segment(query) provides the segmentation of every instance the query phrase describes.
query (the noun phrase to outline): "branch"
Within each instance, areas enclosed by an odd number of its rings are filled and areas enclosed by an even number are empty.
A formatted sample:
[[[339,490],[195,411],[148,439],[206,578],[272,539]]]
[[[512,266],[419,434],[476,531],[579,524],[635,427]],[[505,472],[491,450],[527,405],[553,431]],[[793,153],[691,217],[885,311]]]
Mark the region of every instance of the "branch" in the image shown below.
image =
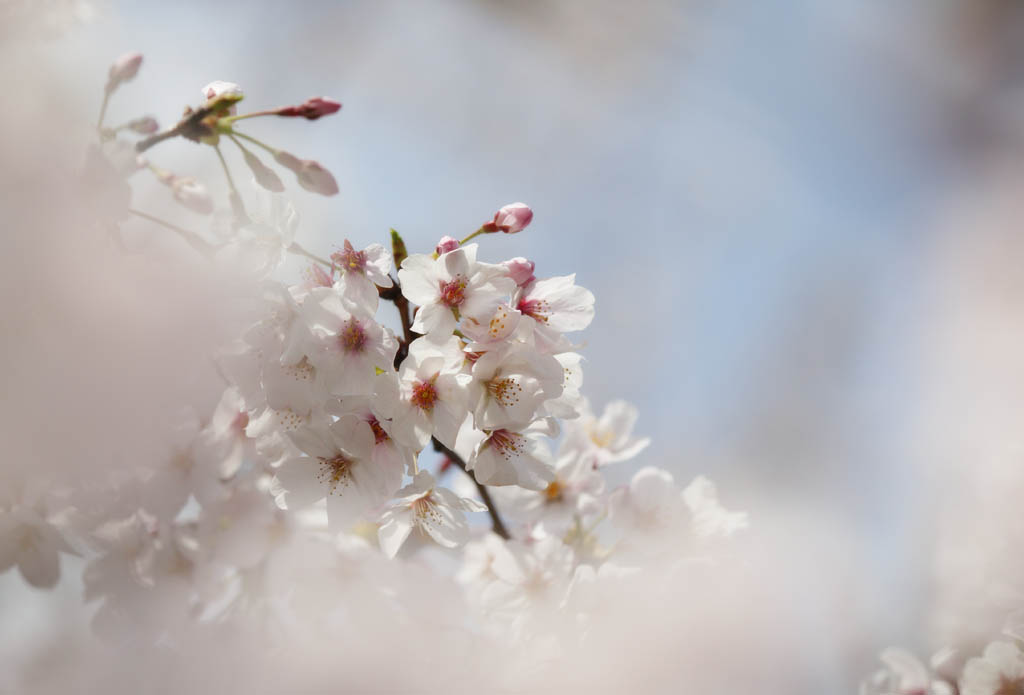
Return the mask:
[[[486,487],[477,481],[473,475],[466,469],[466,464],[460,456],[440,442],[436,437],[432,437],[433,448],[438,452],[442,453],[455,465],[471,478],[476,486],[492,520],[493,531],[503,539],[509,540],[510,536]]]
[[[209,260],[212,260],[217,247],[205,241],[196,233],[189,231],[156,217],[135,209],[129,208],[128,211],[131,214],[171,230],[177,233],[191,246]]]
[[[136,143],[135,147],[137,152],[142,153],[163,141],[180,135],[194,141],[198,142],[201,137],[211,135],[215,132],[201,121],[217,111],[214,107],[202,107],[194,111],[188,108],[182,119],[174,126],[166,130],[148,137]]]

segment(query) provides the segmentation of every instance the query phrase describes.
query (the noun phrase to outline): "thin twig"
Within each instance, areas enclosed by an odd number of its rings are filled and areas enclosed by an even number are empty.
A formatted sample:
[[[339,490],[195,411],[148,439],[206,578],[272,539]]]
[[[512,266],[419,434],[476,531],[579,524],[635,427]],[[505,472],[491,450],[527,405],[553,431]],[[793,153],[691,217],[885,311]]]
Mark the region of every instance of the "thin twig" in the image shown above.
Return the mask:
[[[212,259],[216,248],[204,240],[197,234],[179,227],[173,224],[138,210],[129,208],[128,212],[136,216],[176,232],[191,246],[198,251],[208,259]]]
[[[287,251],[296,255],[300,255],[323,265],[332,270],[335,268],[334,264],[330,261],[322,258],[311,253],[296,242],[292,242]]]
[[[202,137],[213,134],[213,130],[201,122],[215,111],[212,107],[202,107],[194,111],[188,111],[184,117],[173,127],[148,137],[136,143],[135,147],[137,152],[143,152],[163,141],[180,135],[196,142]]]
[[[475,477],[466,469],[466,464],[460,456],[439,441],[436,437],[432,437],[433,448],[437,451],[444,454],[449,460],[473,480],[492,520],[492,526],[494,533],[506,540],[511,538],[486,487],[478,482]]]

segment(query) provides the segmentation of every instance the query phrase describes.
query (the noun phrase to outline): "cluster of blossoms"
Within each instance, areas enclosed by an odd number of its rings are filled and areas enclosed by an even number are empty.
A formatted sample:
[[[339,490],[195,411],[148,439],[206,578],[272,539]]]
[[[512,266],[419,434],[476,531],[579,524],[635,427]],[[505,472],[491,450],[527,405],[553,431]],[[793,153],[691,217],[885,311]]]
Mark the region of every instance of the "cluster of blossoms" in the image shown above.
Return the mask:
[[[485,263],[476,237],[522,232],[533,220],[529,206],[508,204],[462,241],[445,236],[430,253],[409,254],[396,231],[389,247],[344,241],[324,259],[294,243],[295,215],[279,204],[269,220],[253,222],[230,172],[231,231],[217,243],[163,221],[217,263],[234,263],[240,252],[256,251],[266,313],[215,359],[225,382],[219,403],[200,413],[186,408],[170,428],[168,450],[92,484],[67,487],[34,477],[0,493],[0,572],[16,566],[31,585],[49,588],[59,580],[59,553],[84,555],[86,600],[98,603],[93,627],[115,641],[141,633],[166,642],[190,625],[228,621],[294,626],[300,618],[338,629],[372,605],[417,612],[408,582],[427,583],[411,559],[435,551],[462,567],[451,572],[487,633],[523,636],[540,633],[543,616],[566,611],[579,626],[601,609],[599,589],[652,564],[676,572],[746,525],[746,515],[722,508],[711,482],[701,477],[682,488],[665,469],[642,467],[624,487],[606,485],[605,470],[641,455],[649,440],[635,435],[636,409],[618,400],[596,414],[581,393],[583,361],[569,335],[586,328],[594,316],[594,296],[571,276],[537,277],[534,263],[524,258]],[[136,118],[126,129],[146,137],[132,145],[104,126],[90,165],[120,172],[106,191],[122,191],[126,168],[117,164],[118,152],[132,151],[134,167],[148,166],[190,210],[206,214],[216,210],[204,187],[143,162],[139,154],[177,134],[217,148],[221,136],[236,141],[258,187],[277,193],[285,187],[242,143],[233,123],[254,115],[318,118],[338,110],[337,102],[317,97],[298,106],[240,115],[234,111],[242,93],[235,85],[215,81],[204,90],[205,103],[166,132]],[[319,164],[261,145],[307,189],[327,195],[338,191],[332,176]],[[288,286],[270,276],[288,252],[314,260],[304,281]],[[130,54],[112,66],[105,98],[136,74],[142,57]],[[131,213],[130,195],[102,212],[108,227]],[[383,303],[397,313],[400,334],[382,323]],[[326,593],[336,600],[328,609],[303,598]]]

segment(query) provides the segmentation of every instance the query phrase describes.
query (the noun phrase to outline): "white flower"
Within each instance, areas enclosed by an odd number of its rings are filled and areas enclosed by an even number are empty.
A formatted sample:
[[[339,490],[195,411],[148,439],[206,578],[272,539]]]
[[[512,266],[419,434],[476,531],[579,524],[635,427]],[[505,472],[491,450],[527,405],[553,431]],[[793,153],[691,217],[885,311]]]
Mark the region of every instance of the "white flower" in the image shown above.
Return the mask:
[[[402,471],[382,469],[373,464],[372,455],[375,438],[370,425],[355,416],[344,416],[327,427],[307,427],[291,432],[290,437],[307,456],[287,459],[276,471],[277,478],[287,492],[285,499],[289,509],[299,509],[326,497],[328,520],[332,527],[346,527],[388,499],[401,482]]]
[[[482,484],[495,486],[516,485],[529,490],[545,490],[555,477],[551,461],[551,455],[547,448],[540,440],[544,433],[534,430],[520,432],[503,429],[496,429],[485,434],[467,461],[467,470],[472,470],[476,480]]]
[[[372,314],[377,310],[379,299],[377,287],[392,288],[393,282],[389,274],[392,263],[392,255],[380,244],[375,243],[357,252],[347,238],[342,250],[332,254],[331,259],[340,274],[338,282],[341,293],[346,300]]]
[[[470,376],[462,372],[464,360],[461,341],[453,335],[446,343],[437,344],[421,337],[410,345],[409,354],[401,366],[398,382],[391,389],[382,387],[377,392],[377,403],[382,413],[392,421],[392,434],[402,443],[419,451],[434,435],[447,446],[453,447],[459,428],[466,416],[466,387],[471,380]]]
[[[542,490],[537,491],[510,486],[496,488],[492,492],[502,512],[526,523],[541,524],[555,533],[566,532],[575,522],[576,517],[592,517],[603,512],[603,504],[600,499],[605,487],[604,477],[590,463],[571,450],[563,450],[555,460],[554,469],[554,479]]]
[[[508,541],[497,551],[489,567],[496,578],[482,593],[481,600],[486,610],[497,612],[516,622],[523,622],[559,609],[566,596],[573,573],[575,561],[572,549],[557,538],[548,536],[528,543],[517,541]]]
[[[544,402],[561,395],[564,376],[562,365],[553,357],[522,346],[512,346],[508,349],[488,352],[477,359],[472,369],[473,381],[470,387],[469,397],[475,425],[480,430],[490,430],[500,428],[515,430],[524,428],[536,419],[538,411]]]
[[[609,514],[612,521],[618,526],[630,532],[651,535],[663,534],[674,529],[682,518],[683,508],[677,487],[671,474],[662,469],[649,466],[641,469],[634,474],[628,486],[617,490],[609,497]]]
[[[600,418],[595,417],[587,403],[583,403],[583,412],[580,418],[569,425],[567,441],[591,458],[595,466],[601,466],[630,459],[638,454],[649,445],[650,439],[633,437],[633,430],[639,414],[635,407],[625,401],[617,400],[608,404]]]
[[[698,476],[683,490],[682,497],[691,513],[694,532],[699,538],[728,537],[748,526],[747,512],[729,512],[718,502],[715,484],[703,476]]]
[[[44,515],[37,504],[17,504],[8,511],[0,510],[0,574],[16,565],[25,581],[35,587],[48,588],[55,586],[60,577],[59,552],[78,554],[67,543],[59,531]]]
[[[969,659],[964,667],[961,683],[961,695],[1005,695],[1024,691],[1024,654],[1014,643],[1002,641],[994,641],[986,647],[982,656]]]
[[[391,370],[398,345],[391,331],[381,326],[364,310],[344,303],[340,294],[332,288],[315,288],[302,305],[302,311],[312,331],[313,341],[305,352],[321,374],[328,390],[335,395],[367,394],[378,372]]]
[[[460,498],[446,488],[436,487],[434,479],[428,471],[420,471],[411,483],[397,492],[397,499],[382,516],[378,537],[382,550],[390,557],[394,557],[413,529],[417,528],[441,546],[451,548],[465,544],[469,538],[469,528],[463,512],[478,512],[488,510],[485,506],[469,498]]]
[[[534,281],[518,291],[513,304],[523,315],[529,318],[534,330],[537,348],[549,350],[562,343],[562,333],[582,330],[589,325],[594,315],[594,296],[590,291],[575,285],[575,274],[564,276]]]
[[[428,255],[412,255],[405,259],[398,273],[403,293],[411,302],[420,305],[411,329],[444,340],[455,329],[460,316],[468,317],[480,323],[490,321],[499,305],[505,302],[516,286],[501,266],[476,262],[477,244],[470,244],[444,254],[435,259]]]

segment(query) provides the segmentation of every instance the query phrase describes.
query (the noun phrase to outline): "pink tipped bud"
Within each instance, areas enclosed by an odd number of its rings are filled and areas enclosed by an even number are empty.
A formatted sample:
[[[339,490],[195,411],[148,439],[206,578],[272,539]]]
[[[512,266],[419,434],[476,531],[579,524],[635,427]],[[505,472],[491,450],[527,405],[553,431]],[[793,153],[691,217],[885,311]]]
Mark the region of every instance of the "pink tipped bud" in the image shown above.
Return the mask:
[[[300,159],[289,153],[282,150],[277,150],[274,154],[275,161],[282,166],[298,174],[301,170],[303,165],[303,160]]]
[[[337,194],[339,190],[337,183],[332,174],[318,163],[312,160],[304,160],[302,169],[297,174],[300,185],[308,190],[322,195],[329,196]]]
[[[294,172],[301,186],[307,190],[327,196],[338,194],[339,189],[332,174],[316,161],[310,160],[302,160],[287,152],[279,150],[275,152],[275,161]]]
[[[135,77],[141,65],[143,58],[142,53],[132,52],[120,56],[111,66],[109,70],[106,90],[109,94],[123,82],[129,81]]]
[[[272,192],[284,192],[284,185],[281,180],[274,171],[265,165],[253,154],[248,149],[243,149],[242,152],[246,163],[252,172],[257,183],[262,187]]]
[[[134,120],[128,123],[127,127],[134,132],[143,135],[147,135],[155,133],[159,128],[158,122],[152,117],[146,116]]]
[[[444,235],[438,243],[435,249],[435,254],[440,255],[449,252],[458,248],[460,244],[459,241],[452,237]]]
[[[529,206],[521,202],[517,202],[502,207],[496,214],[492,223],[496,227],[498,231],[511,234],[520,232],[528,226],[532,220],[533,213]]]
[[[534,262],[522,257],[516,257],[503,263],[507,270],[509,277],[513,279],[519,287],[524,287],[535,279],[534,273],[535,267]]]
[[[276,111],[276,115],[288,117],[303,117],[310,120],[314,120],[326,115],[334,114],[342,107],[341,103],[331,99],[323,97],[315,97],[309,99],[301,105],[295,106],[282,107]]]

